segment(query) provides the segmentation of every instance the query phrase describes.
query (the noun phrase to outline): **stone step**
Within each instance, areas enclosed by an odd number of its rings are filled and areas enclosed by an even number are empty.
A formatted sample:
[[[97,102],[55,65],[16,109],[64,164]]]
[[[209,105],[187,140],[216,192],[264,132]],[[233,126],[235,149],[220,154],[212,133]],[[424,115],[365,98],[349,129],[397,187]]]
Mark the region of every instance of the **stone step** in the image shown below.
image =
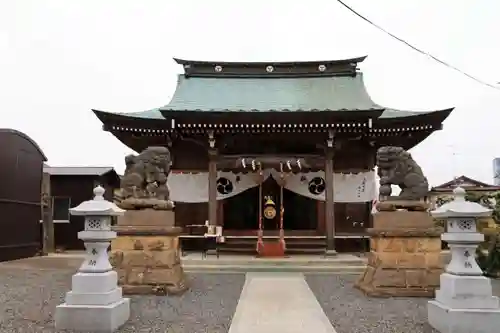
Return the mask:
[[[183,265],[185,273],[208,273],[212,272],[236,273],[259,272],[290,272],[313,273],[352,274],[359,274],[363,273],[365,269],[365,265],[352,265],[344,266],[340,265],[314,266],[301,265],[287,266],[257,265],[220,265],[209,264],[205,265],[195,265],[189,266]]]
[[[322,246],[324,247],[308,247],[292,248],[288,247],[285,251],[286,254],[294,255],[297,254],[321,254],[325,253],[326,247]]]
[[[347,267],[365,266],[367,260],[353,256],[341,256],[334,258],[323,258],[318,256],[317,258],[302,258],[298,257],[278,258],[261,258],[242,256],[239,258],[235,256],[230,257],[222,256],[218,259],[214,256],[208,256],[207,258],[195,257],[192,255],[187,259],[183,259],[181,264],[185,267],[195,267],[199,266],[212,265],[220,267],[229,266],[257,266],[280,267],[292,267],[296,266],[305,267],[336,267],[338,266]]]

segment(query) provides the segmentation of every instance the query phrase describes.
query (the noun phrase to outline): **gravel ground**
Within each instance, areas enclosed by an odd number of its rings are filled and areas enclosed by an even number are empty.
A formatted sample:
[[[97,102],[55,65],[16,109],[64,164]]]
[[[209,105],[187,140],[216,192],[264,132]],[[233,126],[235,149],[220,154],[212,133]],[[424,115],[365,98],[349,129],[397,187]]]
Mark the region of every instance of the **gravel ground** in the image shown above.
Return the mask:
[[[352,287],[359,276],[353,275],[319,275],[307,274],[306,280],[332,324],[338,333],[439,333],[427,324],[427,298],[368,298],[360,291]],[[493,295],[500,296],[500,280],[492,280],[493,290]]]
[[[401,333],[405,332],[412,333],[438,333],[427,324],[427,299],[417,298],[404,298],[390,299],[365,297],[363,293],[352,287],[358,277],[354,275],[350,276],[307,275],[306,279],[311,289],[316,296],[325,313],[338,333]]]
[[[133,297],[131,307],[131,320],[118,331],[121,333],[171,332],[176,333],[212,333],[227,332],[239,298],[245,279],[244,274],[212,274],[196,275],[189,275],[192,286],[191,290],[179,297]],[[53,314],[56,306],[63,301],[65,293],[70,289],[70,283],[73,270],[60,270],[54,271],[0,267],[0,333],[49,333],[58,332],[54,329]]]
[[[244,274],[190,274],[192,289],[179,297],[132,297],[131,319],[118,333],[170,332],[175,333],[227,333],[245,280]],[[426,299],[412,298],[386,299],[368,298],[352,287],[357,276],[327,275],[323,274],[315,275],[306,275],[306,280],[338,333],[400,333],[404,332],[419,333],[437,333],[427,325],[426,313]],[[54,263],[50,263],[52,270],[39,269],[47,265],[48,261],[26,260],[19,263],[0,264],[0,333],[55,333],[53,315],[56,305],[63,302],[65,293],[70,289],[71,275],[75,272],[73,266],[77,267],[77,262],[57,261],[59,266],[55,268]],[[495,294],[500,296],[500,280],[493,282]]]

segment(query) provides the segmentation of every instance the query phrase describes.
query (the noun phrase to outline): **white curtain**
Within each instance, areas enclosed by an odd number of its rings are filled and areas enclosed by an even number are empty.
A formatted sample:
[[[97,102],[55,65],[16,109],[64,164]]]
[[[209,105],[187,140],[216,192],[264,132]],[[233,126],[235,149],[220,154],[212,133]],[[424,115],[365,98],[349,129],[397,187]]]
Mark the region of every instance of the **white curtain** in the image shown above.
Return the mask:
[[[334,174],[334,202],[368,202],[376,198],[376,192],[375,173],[372,171],[353,174]],[[175,202],[193,203],[208,202],[208,175],[205,171],[204,173],[170,173],[168,180],[171,200]],[[285,174],[286,183],[285,188],[297,194],[321,201],[325,201],[325,196],[324,171],[293,174]],[[236,174],[229,172],[218,172],[218,188],[225,194],[221,194],[221,191],[217,191],[217,200],[222,200],[239,194],[258,185],[254,173],[242,173]],[[280,173],[274,170],[264,170],[264,180],[271,176],[277,180],[280,178]],[[229,179],[231,186],[224,182],[222,178]]]
[[[369,172],[363,172],[355,174],[334,173],[334,202],[371,202],[376,196],[375,172],[371,171]],[[325,201],[325,186],[324,179],[325,175],[322,170],[317,172],[311,172],[296,174],[287,174],[285,178],[285,188],[297,194],[321,201]],[[271,174],[275,179],[279,179],[279,172],[273,170]]]
[[[208,173],[204,172],[202,173],[171,173],[168,178],[168,186],[170,190],[170,199],[175,202],[190,203],[195,203],[208,202]],[[218,180],[218,185],[224,192],[217,191],[217,200],[222,200],[239,194],[249,189],[258,185],[256,181],[255,174],[249,173],[245,173],[218,172],[217,178]],[[229,180],[231,184],[229,187],[227,183],[222,182],[221,177]],[[264,172],[264,181],[269,176],[270,172]]]

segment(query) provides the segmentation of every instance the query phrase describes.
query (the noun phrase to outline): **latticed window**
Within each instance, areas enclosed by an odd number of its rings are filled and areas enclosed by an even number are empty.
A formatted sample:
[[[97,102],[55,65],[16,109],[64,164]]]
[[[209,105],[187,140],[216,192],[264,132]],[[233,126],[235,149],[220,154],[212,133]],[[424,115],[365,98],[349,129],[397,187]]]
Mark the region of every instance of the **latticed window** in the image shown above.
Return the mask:
[[[69,211],[71,203],[71,199],[68,197],[54,197],[53,200],[53,206],[52,204],[53,212],[53,220],[68,221],[69,221],[70,217]]]

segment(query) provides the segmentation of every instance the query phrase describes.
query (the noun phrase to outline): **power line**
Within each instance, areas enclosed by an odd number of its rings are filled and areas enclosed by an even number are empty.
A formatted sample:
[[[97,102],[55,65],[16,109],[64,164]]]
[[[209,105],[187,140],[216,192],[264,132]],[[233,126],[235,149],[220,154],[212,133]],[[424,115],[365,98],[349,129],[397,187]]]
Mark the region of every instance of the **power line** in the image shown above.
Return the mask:
[[[440,59],[427,52],[424,51],[416,47],[403,39],[396,36],[385,29],[359,13],[341,0],[337,0],[339,3],[355,15],[386,34],[409,47],[414,50],[453,70],[454,70],[467,77],[481,84],[489,87],[495,89],[500,90],[500,87],[494,85],[480,79]]]

